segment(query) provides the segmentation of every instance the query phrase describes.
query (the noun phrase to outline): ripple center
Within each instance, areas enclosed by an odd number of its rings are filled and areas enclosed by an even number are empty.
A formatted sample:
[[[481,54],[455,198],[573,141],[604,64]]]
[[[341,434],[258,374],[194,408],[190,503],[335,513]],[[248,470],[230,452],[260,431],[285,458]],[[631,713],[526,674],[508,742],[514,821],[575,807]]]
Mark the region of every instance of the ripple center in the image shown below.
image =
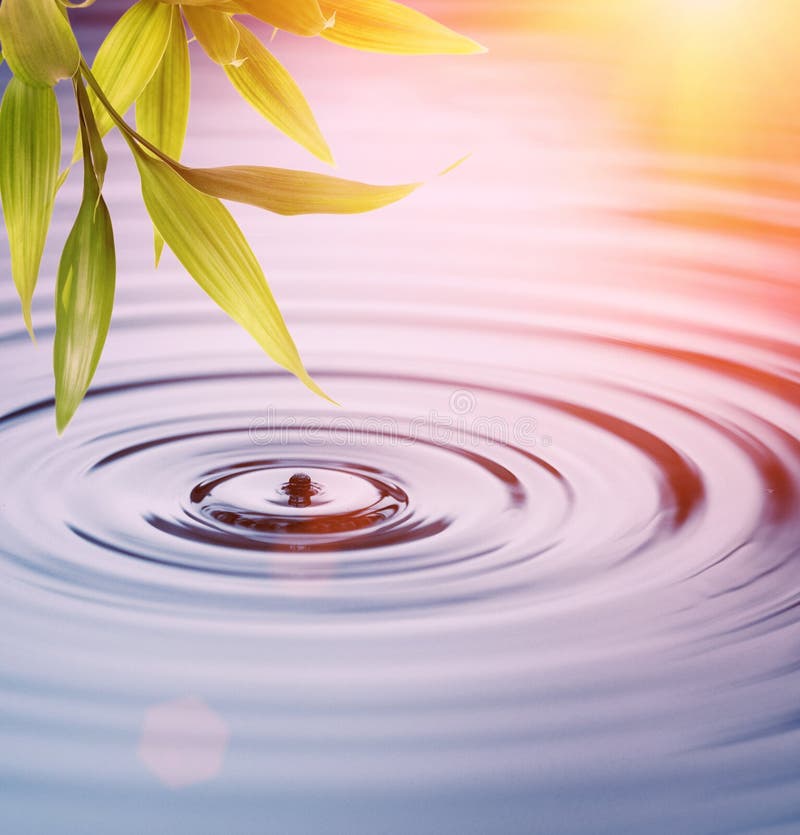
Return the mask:
[[[257,540],[264,537],[274,546],[276,535],[288,546],[299,544],[304,537],[336,536],[335,545],[342,545],[340,538],[384,524],[408,506],[408,496],[399,486],[383,476],[366,472],[355,465],[321,466],[299,461],[302,471],[291,463],[247,462],[209,474],[191,490],[188,511],[191,516],[213,526],[217,530],[228,531],[238,537],[244,534]]]

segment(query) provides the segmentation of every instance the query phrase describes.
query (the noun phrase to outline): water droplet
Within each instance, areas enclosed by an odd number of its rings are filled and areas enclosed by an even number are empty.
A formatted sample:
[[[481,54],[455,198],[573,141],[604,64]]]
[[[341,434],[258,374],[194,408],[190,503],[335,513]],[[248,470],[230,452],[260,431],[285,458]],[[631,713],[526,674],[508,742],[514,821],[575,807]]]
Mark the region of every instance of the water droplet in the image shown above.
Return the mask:
[[[297,472],[290,477],[287,483],[283,485],[282,489],[289,497],[289,505],[293,507],[306,507],[310,505],[312,497],[319,492],[319,486],[314,484],[310,475],[304,472]]]

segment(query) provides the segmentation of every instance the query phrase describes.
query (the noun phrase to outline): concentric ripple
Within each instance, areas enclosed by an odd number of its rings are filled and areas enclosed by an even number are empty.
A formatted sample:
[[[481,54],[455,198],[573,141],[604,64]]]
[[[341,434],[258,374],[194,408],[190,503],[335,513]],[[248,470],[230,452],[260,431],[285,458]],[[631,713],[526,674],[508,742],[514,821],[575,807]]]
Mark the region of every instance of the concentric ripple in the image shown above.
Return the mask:
[[[221,579],[259,581],[247,587],[231,586],[228,591],[260,597],[273,594],[266,577],[303,581],[317,576],[331,582],[325,605],[374,606],[377,602],[359,581],[399,579],[382,593],[380,605],[423,606],[478,572],[507,570],[552,548],[564,520],[572,511],[572,490],[561,473],[534,450],[483,435],[480,426],[448,426],[444,418],[414,419],[400,411],[379,415],[353,411],[337,416],[323,412],[270,409],[265,418],[245,408],[250,388],[262,380],[282,396],[298,396],[291,383],[275,374],[252,373],[227,376],[157,380],[96,390],[85,405],[91,436],[64,440],[58,454],[34,480],[59,481],[67,495],[62,523],[80,540],[81,563],[70,567],[81,574],[81,585],[118,583],[121,598],[129,596],[126,570],[136,570],[131,560],[198,571],[218,591],[226,588]],[[351,400],[371,398],[380,387],[399,404],[407,393],[428,390],[435,399],[448,394],[447,383],[353,374],[331,376],[338,388],[348,387]],[[161,421],[107,433],[91,423],[104,420],[124,400],[127,413],[157,396]],[[226,402],[226,414],[186,419],[186,399],[211,395]],[[26,431],[34,423],[50,420],[52,405],[47,401],[22,421],[12,415],[7,421]],[[48,519],[32,527],[44,539],[19,551],[46,555]],[[181,574],[158,577],[188,602]],[[481,504],[464,514],[464,500],[479,495]],[[85,559],[103,553],[116,553],[122,560]],[[305,488],[291,486],[299,476],[308,481]],[[75,458],[91,463],[76,469]],[[30,496],[18,495],[18,501],[30,504]],[[426,592],[418,583],[429,575]]]
[[[566,599],[580,607],[582,594],[631,594],[635,588],[702,575],[753,539],[771,531],[773,559],[786,560],[779,541],[794,542],[797,505],[797,444],[784,429],[737,409],[718,413],[677,391],[672,399],[611,379],[570,377],[568,358],[580,359],[585,346],[566,351],[572,335],[550,333],[531,343],[566,360],[558,376],[541,373],[522,387],[496,385],[501,369],[486,369],[493,381],[453,379],[364,371],[317,372],[320,380],[349,403],[346,413],[270,404],[260,415],[250,393],[261,384],[280,404],[305,395],[290,380],[271,372],[174,376],[97,388],[84,405],[83,419],[51,455],[23,476],[12,502],[25,526],[13,527],[19,543],[11,552],[20,570],[71,584],[129,601],[133,575],[143,604],[161,598],[207,615],[269,617],[264,601],[342,612],[439,608],[443,617],[457,612],[453,605],[482,602],[494,609]],[[704,365],[642,344],[595,341],[591,353],[611,370],[622,355],[631,371],[700,384],[709,377]],[[3,420],[21,464],[52,419],[52,402],[47,401]],[[115,428],[117,414],[131,416],[156,407],[160,420]],[[35,508],[43,484],[60,484],[58,507]],[[225,403],[224,413],[187,414],[187,403]],[[53,572],[51,542],[68,535],[72,544],[58,555],[59,571]],[[768,374],[749,370],[746,388],[755,374],[765,398],[773,400]],[[310,580],[323,581],[310,605],[303,590]],[[739,388],[742,382],[732,373],[715,384]],[[308,486],[291,487],[297,477]],[[185,569],[195,576],[187,586]]]
[[[5,471],[14,477],[3,498],[2,568],[21,646],[57,613],[62,633],[83,647],[82,675],[104,705],[118,704],[129,687],[206,694],[247,727],[252,751],[234,766],[241,791],[258,793],[263,782],[344,792],[353,781],[409,787],[421,757],[433,784],[485,785],[500,768],[537,793],[549,785],[519,752],[533,749],[587,779],[585,745],[603,750],[623,739],[645,751],[607,790],[624,793],[645,771],[654,786],[665,784],[673,757],[714,786],[721,759],[748,775],[756,747],[793,721],[800,539],[800,368],[796,344],[773,336],[702,327],[654,311],[646,322],[621,314],[592,325],[565,310],[536,317],[499,313],[481,323],[468,314],[423,327],[387,311],[349,320],[347,350],[309,362],[315,377],[346,406],[338,411],[319,403],[286,374],[266,369],[237,332],[216,320],[172,319],[170,345],[151,339],[152,360],[128,361],[141,346],[139,320],[116,319],[116,339],[101,378],[63,439],[53,440],[53,400],[46,395],[47,370],[15,391],[16,402],[0,419]],[[332,345],[337,327],[305,305],[304,344]],[[65,682],[59,640],[45,653],[56,694]],[[200,333],[217,351],[198,375],[191,336]],[[99,671],[125,645],[124,672],[112,681]],[[26,722],[44,721],[47,700],[16,708]],[[772,699],[769,711],[742,719],[742,705]],[[28,350],[23,334],[8,332],[13,354]],[[775,776],[789,768],[787,756],[772,749]],[[324,716],[349,728],[330,740]],[[81,762],[87,779],[100,780],[94,762]],[[345,775],[335,765],[339,756],[355,757]],[[473,753],[469,770],[462,766],[464,748]],[[414,344],[401,358],[391,347]],[[387,765],[386,748],[403,754]],[[485,355],[474,357],[476,335]],[[619,821],[634,813],[622,804]]]

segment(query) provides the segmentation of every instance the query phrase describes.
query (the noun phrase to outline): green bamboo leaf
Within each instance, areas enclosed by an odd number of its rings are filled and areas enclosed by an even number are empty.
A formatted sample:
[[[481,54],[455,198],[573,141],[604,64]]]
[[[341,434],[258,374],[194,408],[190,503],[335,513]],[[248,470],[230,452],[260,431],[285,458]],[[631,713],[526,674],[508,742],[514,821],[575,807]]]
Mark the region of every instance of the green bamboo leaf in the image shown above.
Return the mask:
[[[87,98],[77,95],[78,100],[84,165],[84,193],[77,217],[64,247],[59,267],[55,299],[56,328],[53,356],[55,381],[56,421],[59,434],[64,431],[88,389],[99,361],[109,328],[114,297],[116,264],[113,232],[110,215],[101,194],[94,167],[87,118],[92,111]]]
[[[54,363],[57,431],[63,432],[86,393],[96,370],[109,328],[114,295],[115,273],[114,242],[110,214],[99,192],[85,194],[77,218],[64,247],[59,268],[56,295],[56,332],[54,346]]]
[[[73,83],[80,116],[80,130],[85,131],[87,141],[91,152],[88,162],[92,167],[97,183],[98,191],[102,191],[108,161],[108,157],[95,119],[93,110],[85,86],[76,79]]]
[[[252,335],[265,352],[279,364],[294,374],[314,392],[327,397],[306,371],[256,258],[235,221],[220,201],[196,190],[166,163],[149,155],[131,140],[130,143],[140,175],[144,202],[153,223],[178,259],[197,282],[226,313]]]
[[[186,35],[178,7],[172,7],[172,29],[163,57],[154,75],[136,102],[136,123],[138,132],[174,160],[180,159],[186,135],[189,111],[191,82],[190,60]],[[164,241],[158,232],[154,230],[155,264],[159,263]]]
[[[325,15],[335,16],[335,23],[320,33],[330,41],[352,48],[368,51],[401,54],[466,54],[487,52],[485,48],[471,39],[461,35],[414,9],[392,0],[323,0],[321,6]]]
[[[32,337],[31,304],[54,205],[61,144],[61,130],[57,99],[51,87],[31,87],[15,77],[9,81],[0,109],[0,192],[10,248],[12,276],[21,300],[25,323]]]
[[[107,98],[118,112],[124,114],[141,94],[156,71],[167,46],[173,19],[173,9],[168,5],[157,0],[139,0],[119,19],[100,46],[92,66],[92,74],[102,88]],[[90,89],[89,94],[100,136],[105,135],[114,124],[111,118]],[[73,161],[80,159],[80,143],[78,143]]]
[[[54,86],[59,80],[71,77],[79,67],[80,51],[66,14],[54,0],[3,0],[0,10],[0,40],[5,58],[16,77],[30,85],[37,86]]]
[[[230,64],[241,63],[238,54],[240,39],[240,34],[230,15],[206,8],[187,6],[182,10],[193,33],[203,49],[211,60],[223,66]]]
[[[231,83],[248,103],[283,132],[325,162],[333,163],[330,150],[321,133],[311,110],[301,91],[285,68],[244,25],[234,20],[233,24],[240,36],[238,55],[243,61],[239,66],[227,65],[224,69]]]
[[[352,214],[370,211],[398,201],[419,187],[421,183],[380,186],[309,172],[258,166],[230,166],[215,168],[191,168],[180,165],[176,170],[188,182],[201,192],[220,198],[248,204],[283,215],[294,215],[312,213]]]

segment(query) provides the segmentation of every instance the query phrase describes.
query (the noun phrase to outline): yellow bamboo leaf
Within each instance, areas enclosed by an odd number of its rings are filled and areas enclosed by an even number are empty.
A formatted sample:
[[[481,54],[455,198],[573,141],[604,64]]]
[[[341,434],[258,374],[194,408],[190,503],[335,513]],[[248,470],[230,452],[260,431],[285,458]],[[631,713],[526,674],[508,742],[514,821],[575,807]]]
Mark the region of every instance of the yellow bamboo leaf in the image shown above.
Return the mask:
[[[115,289],[115,248],[110,215],[101,194],[92,156],[92,146],[87,119],[92,117],[88,97],[79,95],[78,87],[82,87],[82,82],[76,82],[84,165],[84,193],[77,217],[64,247],[59,267],[55,298],[56,329],[53,352],[57,431],[63,432],[86,393],[96,370],[109,329]]]
[[[193,168],[181,164],[146,137],[130,128],[116,111],[111,108],[112,117],[135,153],[141,153],[141,146],[199,191],[211,196],[249,204],[283,215],[318,213],[352,214],[373,210],[400,200],[418,188],[422,183],[375,185],[309,172],[262,166],[231,166],[212,168]],[[460,164],[463,159],[450,166],[443,174]],[[88,73],[90,83],[97,84]]]
[[[140,175],[144,202],[153,223],[186,270],[214,301],[233,319],[250,333],[266,353],[280,365],[295,375],[317,394],[327,397],[306,371],[256,258],[233,218],[219,200],[199,192],[166,163],[152,156],[130,141]]]
[[[192,7],[205,7],[210,6],[219,7],[231,5],[233,4],[229,0],[163,0],[167,5],[180,6],[181,8]]]
[[[16,77],[30,85],[39,86],[52,86],[62,79],[72,77],[78,68],[80,60],[80,51],[66,15],[54,0],[3,0],[0,10],[0,39],[2,43],[4,56]]]
[[[299,88],[283,65],[269,52],[251,31],[234,19],[233,24],[240,34],[238,56],[243,62],[239,65],[228,65],[223,68],[232,84],[247,102],[288,136],[325,162],[333,163],[331,152],[320,131],[309,105]]]
[[[169,5],[153,0],[138,0],[116,23],[100,46],[92,66],[92,73],[110,102],[118,112],[124,114],[141,94],[154,74],[162,58],[169,38],[173,17],[173,10]],[[112,127],[113,121],[90,89],[89,94],[100,134],[105,135]],[[76,151],[76,158],[80,157],[80,147]]]
[[[235,5],[240,12],[257,18],[272,25],[279,29],[299,35],[308,36],[313,36],[322,32],[329,23],[322,11],[318,0],[236,0]]]
[[[321,7],[326,16],[335,16],[334,24],[320,33],[330,41],[352,48],[368,51],[401,54],[468,54],[486,52],[485,48],[469,38],[459,34],[418,11],[405,5],[389,0],[322,0]]]
[[[215,168],[191,168],[181,165],[177,170],[185,180],[199,190],[219,198],[245,203],[283,215],[294,215],[312,213],[352,214],[370,211],[398,201],[420,187],[420,183],[380,186],[309,172],[258,166],[230,166]]]
[[[316,36],[327,26],[332,25],[332,21],[323,15],[318,0],[163,0],[168,3],[180,4],[184,11],[188,8],[207,8],[229,14],[250,15],[279,29],[302,36]]]
[[[31,87],[14,76],[7,86],[0,109],[0,192],[10,248],[12,276],[21,300],[25,323],[32,337],[31,304],[54,205],[61,146],[61,130],[57,99],[51,87]]]
[[[184,27],[177,7],[173,7],[171,32],[163,57],[153,76],[136,102],[136,123],[138,132],[173,159],[180,159],[186,135],[190,101],[191,75],[188,46]],[[163,240],[156,229],[154,236],[155,261],[157,265],[163,248]]]
[[[201,46],[211,60],[223,66],[237,62],[240,39],[239,31],[231,16],[208,8],[187,6],[182,10],[194,35]]]

